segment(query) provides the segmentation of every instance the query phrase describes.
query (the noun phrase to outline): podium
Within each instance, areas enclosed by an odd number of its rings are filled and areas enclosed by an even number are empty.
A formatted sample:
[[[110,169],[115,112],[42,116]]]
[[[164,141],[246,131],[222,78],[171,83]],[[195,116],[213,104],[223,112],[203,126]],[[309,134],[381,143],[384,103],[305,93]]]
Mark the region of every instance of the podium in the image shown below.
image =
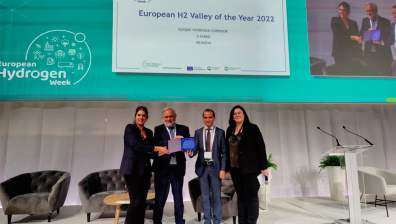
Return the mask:
[[[364,224],[370,223],[362,220],[359,185],[358,174],[357,155],[366,151],[375,145],[346,145],[344,146],[337,146],[329,151],[328,150],[328,155],[345,156],[346,175],[347,193],[348,197],[349,213],[349,219],[343,220],[337,220],[336,223],[344,223],[359,224],[366,223]]]

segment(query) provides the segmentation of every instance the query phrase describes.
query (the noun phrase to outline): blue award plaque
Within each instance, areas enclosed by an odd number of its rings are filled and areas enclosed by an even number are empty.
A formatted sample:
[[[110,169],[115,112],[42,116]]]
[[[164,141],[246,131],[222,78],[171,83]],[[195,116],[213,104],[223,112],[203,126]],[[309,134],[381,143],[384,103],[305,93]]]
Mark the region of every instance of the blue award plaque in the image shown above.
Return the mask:
[[[182,138],[181,141],[181,147],[182,151],[195,151],[195,142],[194,138]]]

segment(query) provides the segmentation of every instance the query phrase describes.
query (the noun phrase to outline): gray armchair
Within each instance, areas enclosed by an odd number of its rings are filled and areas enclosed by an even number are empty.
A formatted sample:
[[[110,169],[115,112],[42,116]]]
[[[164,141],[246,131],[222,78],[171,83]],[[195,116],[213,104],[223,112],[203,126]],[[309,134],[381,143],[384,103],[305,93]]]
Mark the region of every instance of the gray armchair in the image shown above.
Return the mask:
[[[221,192],[222,214],[223,218],[233,217],[233,223],[236,224],[236,218],[238,214],[237,199],[237,195],[236,195],[232,180],[229,174],[222,180],[221,187]],[[189,193],[194,210],[198,215],[198,221],[201,221],[201,215],[203,211],[201,196],[201,192],[199,180],[197,177],[188,182]]]
[[[50,170],[52,171],[44,171],[29,173],[25,173],[14,177],[5,181],[0,184],[0,199],[5,216],[6,214],[8,219],[8,224],[10,224],[12,220],[12,215],[17,214],[48,214],[48,222],[52,221],[51,220],[52,213],[56,211],[59,213],[59,210],[63,205],[65,201],[69,187],[70,181],[70,174],[66,172]]]
[[[101,213],[106,212],[115,212],[115,207],[113,206],[105,205],[103,201],[106,196],[117,193],[126,193],[127,191],[124,179],[120,174],[119,169],[110,169],[112,170],[107,170],[95,172],[88,175],[81,180],[78,185],[80,198],[82,205],[83,209],[87,215],[87,222],[91,222],[91,213],[97,212]],[[151,208],[154,203],[154,200],[147,201],[147,205]],[[152,177],[152,184],[150,188],[149,192],[154,192],[153,181]]]
[[[87,213],[87,222],[90,222],[90,217],[91,213],[96,212],[114,212],[115,210],[114,206],[109,206],[104,204],[103,201],[105,197],[111,194],[118,193],[123,193],[127,192],[124,179],[120,174],[118,169],[110,169],[112,170],[107,170],[95,172],[88,175],[81,180],[78,185],[79,191],[80,199],[82,203],[83,210]]]
[[[374,167],[363,166],[358,169],[359,186],[362,196],[369,195],[375,195],[375,202],[365,202],[368,204],[372,204],[381,206],[385,206],[387,215],[389,218],[388,204],[396,202],[386,198],[391,195],[396,195],[396,172],[389,170],[382,169]],[[384,198],[379,200],[378,196],[382,196]]]

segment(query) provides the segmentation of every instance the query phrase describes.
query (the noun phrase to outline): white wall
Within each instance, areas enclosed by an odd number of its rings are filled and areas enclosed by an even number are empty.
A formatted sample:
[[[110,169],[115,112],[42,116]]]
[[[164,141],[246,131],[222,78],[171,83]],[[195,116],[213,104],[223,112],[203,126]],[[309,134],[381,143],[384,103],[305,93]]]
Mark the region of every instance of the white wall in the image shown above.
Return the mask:
[[[136,106],[142,104],[149,107],[149,120],[147,125],[150,129],[161,123],[161,109],[166,106],[173,106],[178,114],[178,122],[189,126],[191,134],[201,126],[201,111],[208,106],[216,111],[218,126],[225,129],[227,125],[229,112],[234,104],[157,103],[119,102],[54,102],[40,103],[2,102],[0,106],[0,182],[21,173],[49,169],[58,169],[70,172],[72,179],[66,204],[80,204],[76,185],[84,176],[95,171],[119,167],[123,149],[123,133],[125,125],[132,121],[133,113]],[[374,151],[365,154],[365,163],[396,170],[396,124],[396,109],[390,106],[377,105],[304,105],[244,104],[253,122],[259,125],[267,145],[267,153],[273,153],[275,161],[279,164],[279,170],[274,173],[272,195],[276,197],[328,195],[327,177],[325,172],[319,173],[318,164],[323,153],[332,147],[333,143],[330,138],[318,132],[317,125],[338,135],[342,144],[356,144],[364,142],[344,132],[341,127],[345,125],[372,140],[377,146]],[[189,200],[187,182],[195,177],[194,169],[195,159],[188,159],[184,190],[184,199]]]

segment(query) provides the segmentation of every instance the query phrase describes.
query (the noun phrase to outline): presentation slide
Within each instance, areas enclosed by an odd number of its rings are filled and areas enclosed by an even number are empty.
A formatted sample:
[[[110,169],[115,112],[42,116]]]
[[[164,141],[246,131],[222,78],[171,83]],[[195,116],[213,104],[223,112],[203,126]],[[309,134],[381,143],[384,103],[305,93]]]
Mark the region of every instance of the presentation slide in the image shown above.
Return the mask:
[[[199,0],[113,0],[113,72],[138,73],[202,74],[241,75],[259,75],[286,76],[290,75],[287,23],[286,0],[269,1],[257,0]]]

